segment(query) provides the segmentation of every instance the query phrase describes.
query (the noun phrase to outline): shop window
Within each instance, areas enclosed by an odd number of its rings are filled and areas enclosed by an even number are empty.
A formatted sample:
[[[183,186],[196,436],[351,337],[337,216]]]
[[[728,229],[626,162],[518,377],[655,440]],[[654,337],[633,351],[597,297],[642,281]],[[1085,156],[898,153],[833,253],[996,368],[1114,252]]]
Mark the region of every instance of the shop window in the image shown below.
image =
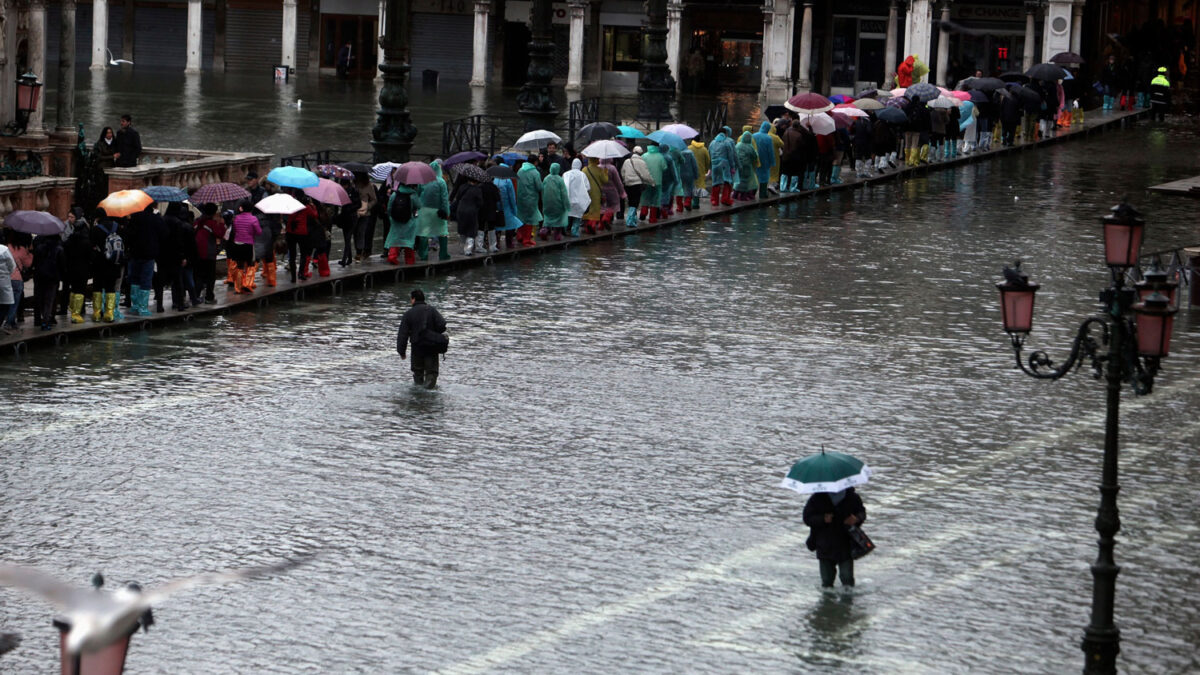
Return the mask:
[[[645,47],[643,34],[639,27],[608,26],[604,27],[604,52],[603,57],[604,71],[639,71],[642,64],[642,55]]]

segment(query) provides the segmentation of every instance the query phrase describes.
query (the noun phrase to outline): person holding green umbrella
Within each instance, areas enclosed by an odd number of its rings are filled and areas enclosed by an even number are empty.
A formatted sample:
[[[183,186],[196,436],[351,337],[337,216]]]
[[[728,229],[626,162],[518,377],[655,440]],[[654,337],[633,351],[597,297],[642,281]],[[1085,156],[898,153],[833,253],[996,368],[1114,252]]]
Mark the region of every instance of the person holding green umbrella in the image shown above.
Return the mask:
[[[845,587],[854,587],[854,545],[849,528],[859,526],[866,518],[865,506],[853,486],[868,482],[871,471],[863,462],[843,453],[827,452],[822,449],[821,453],[796,462],[780,486],[811,495],[803,510],[803,520],[811,529],[806,545],[818,557],[822,588],[831,588],[836,575]]]

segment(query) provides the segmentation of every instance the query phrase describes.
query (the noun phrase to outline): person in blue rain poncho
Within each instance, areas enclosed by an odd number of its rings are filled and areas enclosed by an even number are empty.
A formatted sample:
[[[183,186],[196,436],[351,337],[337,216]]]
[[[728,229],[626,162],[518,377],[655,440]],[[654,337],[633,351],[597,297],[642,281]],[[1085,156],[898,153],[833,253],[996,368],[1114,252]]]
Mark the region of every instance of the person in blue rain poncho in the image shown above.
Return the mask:
[[[723,127],[723,131],[717,135],[709,145],[710,158],[711,162],[712,185],[710,190],[711,204],[714,207],[721,205],[732,205],[732,185],[737,169],[736,153],[733,142],[727,135],[730,127]]]
[[[650,223],[657,223],[661,214],[662,191],[666,161],[658,147],[654,145],[650,145],[642,156],[653,183],[644,187],[641,197],[640,206],[640,215],[644,219],[648,213]]]
[[[503,215],[503,225],[496,228],[497,248],[500,232],[504,232],[506,249],[513,249],[516,232],[522,224],[517,211],[517,197],[514,179],[504,178],[493,178],[493,184],[498,188],[500,195],[500,204]]]
[[[773,128],[770,122],[763,122],[758,133],[753,133],[752,137],[759,156],[759,165],[756,170],[756,175],[758,182],[758,195],[760,199],[768,196],[768,191],[772,170],[776,163],[775,141],[770,132]]]

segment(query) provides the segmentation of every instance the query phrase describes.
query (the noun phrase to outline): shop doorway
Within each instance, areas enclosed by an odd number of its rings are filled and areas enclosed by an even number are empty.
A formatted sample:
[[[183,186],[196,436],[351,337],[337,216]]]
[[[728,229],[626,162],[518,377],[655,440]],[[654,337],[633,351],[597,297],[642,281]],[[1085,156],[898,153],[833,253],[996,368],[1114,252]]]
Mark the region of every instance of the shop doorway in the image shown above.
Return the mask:
[[[335,69],[339,75],[349,78],[368,77],[375,77],[377,70],[377,17],[373,16],[323,14],[321,18],[321,68]],[[348,59],[342,58],[348,55]]]

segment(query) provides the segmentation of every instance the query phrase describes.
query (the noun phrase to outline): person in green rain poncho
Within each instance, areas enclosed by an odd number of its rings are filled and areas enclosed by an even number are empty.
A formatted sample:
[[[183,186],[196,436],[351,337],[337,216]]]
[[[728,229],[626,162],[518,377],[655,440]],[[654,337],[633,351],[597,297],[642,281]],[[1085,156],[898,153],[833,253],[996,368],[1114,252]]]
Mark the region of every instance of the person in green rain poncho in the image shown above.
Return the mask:
[[[643,159],[653,181],[653,185],[644,187],[640,203],[640,218],[645,218],[649,212],[649,223],[657,223],[661,212],[660,207],[662,200],[662,184],[666,161],[657,145],[650,145],[643,155]]]
[[[435,175],[435,180],[422,186],[419,192],[419,209],[417,217],[417,230],[416,251],[418,260],[428,260],[429,238],[437,238],[439,246],[439,260],[450,260],[448,233],[448,221],[450,208],[448,187],[442,176],[440,164],[435,160],[429,164]]]
[[[744,132],[736,146],[736,155],[738,168],[737,179],[733,186],[734,198],[745,201],[754,199],[759,186],[756,170],[760,164],[759,152],[750,132]]]
[[[542,239],[551,233],[555,241],[561,240],[568,225],[568,218],[570,206],[566,183],[560,174],[561,166],[556,162],[550,164],[549,173],[543,181],[542,190],[543,228],[541,233]]]
[[[536,163],[532,161],[526,161],[519,169],[517,175],[517,214],[522,223],[517,232],[517,238],[521,246],[528,247],[535,245],[533,235],[534,231],[541,223],[543,219],[539,209],[542,186],[542,178],[536,167]]]
[[[685,210],[690,211],[696,207],[694,196],[696,182],[699,177],[699,167],[694,153],[690,147],[686,147],[681,151],[671,150],[680,154],[677,163],[680,180],[675,190],[676,204],[676,210],[681,213]]]
[[[389,198],[385,215],[390,221],[390,226],[384,245],[388,258],[388,262],[394,265],[400,264],[401,254],[405,264],[415,264],[414,248],[417,237],[417,218],[415,214],[418,204],[417,187],[408,185],[399,185],[392,192]]]

